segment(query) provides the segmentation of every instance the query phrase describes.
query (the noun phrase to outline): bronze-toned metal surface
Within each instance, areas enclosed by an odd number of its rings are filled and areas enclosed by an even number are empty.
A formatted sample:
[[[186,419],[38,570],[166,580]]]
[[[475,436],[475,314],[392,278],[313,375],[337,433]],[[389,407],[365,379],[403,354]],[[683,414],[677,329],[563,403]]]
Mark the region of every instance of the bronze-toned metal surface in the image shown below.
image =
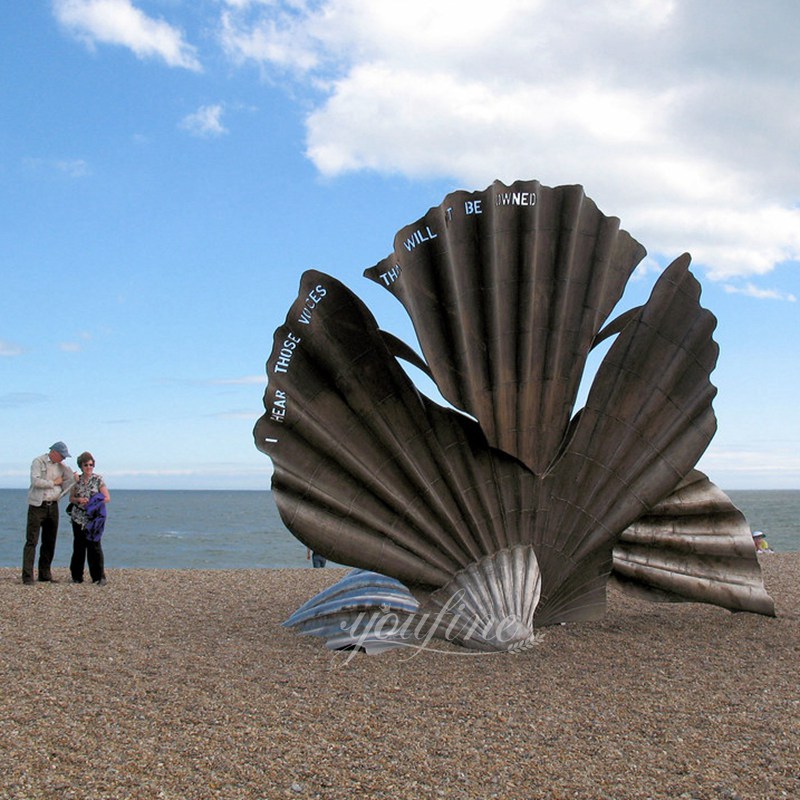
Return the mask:
[[[644,249],[573,186],[550,189],[535,182],[519,182],[508,188],[498,183],[479,193],[456,192],[398,235],[394,253],[365,274],[390,289],[409,309],[425,358],[380,329],[365,305],[335,278],[315,270],[303,274],[298,298],[274,338],[262,416],[254,431],[256,445],[274,461],[273,492],[284,523],[305,544],[334,561],[392,576],[408,587],[424,610],[447,608],[472,632],[463,645],[508,650],[530,641],[535,626],[596,617],[604,612],[606,585],[612,569],[630,583],[730,607],[771,613],[754,552],[743,552],[741,530],[714,514],[706,521],[718,527],[715,552],[692,552],[691,581],[705,588],[688,591],[685,555],[659,544],[644,553],[640,540],[653,512],[688,476],[715,432],[710,375],[717,361],[713,315],[699,305],[700,288],[684,254],[664,271],[646,304],[607,321]],[[446,399],[475,418],[441,407],[420,394],[397,361],[399,356],[430,372]],[[573,412],[587,355],[596,342],[615,336],[594,378],[583,410]],[[725,564],[748,577],[748,592],[733,592]],[[454,613],[450,601],[457,594],[464,606]]]
[[[698,470],[693,470],[672,493],[622,533],[613,552],[613,577],[622,588],[653,600],[665,602],[688,601],[710,603],[734,610],[749,611],[774,616],[774,603],[764,588],[749,525],[727,495]]]
[[[619,227],[619,219],[602,214],[579,186],[545,187],[535,181],[514,183],[510,188],[497,181],[483,193],[457,192],[396,235],[393,253],[364,274],[390,291],[403,303],[413,322],[425,358],[441,393],[453,405],[475,416],[491,444],[519,458],[537,474],[543,474],[557,454],[594,336],[619,300],[632,271],[646,253],[643,247]]]

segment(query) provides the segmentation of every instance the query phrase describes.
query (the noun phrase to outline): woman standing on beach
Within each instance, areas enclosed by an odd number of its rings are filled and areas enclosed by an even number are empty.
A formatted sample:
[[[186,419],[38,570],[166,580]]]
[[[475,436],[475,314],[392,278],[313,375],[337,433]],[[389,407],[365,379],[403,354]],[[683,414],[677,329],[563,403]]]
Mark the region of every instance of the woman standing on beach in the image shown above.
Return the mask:
[[[105,585],[104,558],[101,542],[102,530],[105,519],[105,506],[110,500],[110,494],[101,475],[94,473],[95,460],[90,452],[84,452],[76,459],[81,472],[71,491],[69,512],[72,521],[73,535],[73,552],[70,567],[73,583],[83,583],[84,562],[88,560],[89,573],[94,584]]]

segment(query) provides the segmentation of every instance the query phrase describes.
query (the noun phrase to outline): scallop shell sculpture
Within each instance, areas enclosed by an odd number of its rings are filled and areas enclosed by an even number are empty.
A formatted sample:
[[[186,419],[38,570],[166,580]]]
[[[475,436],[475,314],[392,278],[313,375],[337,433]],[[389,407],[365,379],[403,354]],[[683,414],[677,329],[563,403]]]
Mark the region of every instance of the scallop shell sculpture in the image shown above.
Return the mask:
[[[728,498],[693,467],[716,431],[710,375],[717,360],[713,315],[699,305],[700,286],[689,270],[690,256],[680,256],[661,274],[647,302],[608,321],[645,249],[573,185],[551,188],[532,182],[496,183],[481,193],[456,192],[396,236],[392,254],[364,273],[399,298],[413,321],[423,356],[380,328],[366,306],[334,277],[312,270],[302,276],[299,295],[273,340],[263,414],[254,430],[256,446],[273,459],[273,494],[285,525],[306,545],[331,560],[358,568],[359,590],[312,599],[286,623],[338,642],[333,629],[372,609],[389,608],[408,619],[422,619],[433,634],[478,650],[518,650],[534,640],[534,627],[602,616],[609,579],[654,599],[699,601],[772,616],[775,608],[763,585],[748,526]],[[584,408],[575,409],[587,358],[596,343],[614,337],[593,379]],[[421,394],[400,363],[406,360],[428,373],[452,408],[445,408]],[[391,606],[406,591],[412,602]]]

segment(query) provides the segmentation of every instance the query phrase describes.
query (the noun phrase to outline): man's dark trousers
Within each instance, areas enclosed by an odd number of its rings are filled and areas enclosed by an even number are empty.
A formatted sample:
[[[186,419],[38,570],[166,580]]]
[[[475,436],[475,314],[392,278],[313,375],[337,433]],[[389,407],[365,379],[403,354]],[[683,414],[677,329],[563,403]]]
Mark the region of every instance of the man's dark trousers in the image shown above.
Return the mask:
[[[54,556],[58,527],[59,507],[57,501],[50,501],[38,506],[29,505],[28,510],[26,538],[23,554],[23,562],[22,575],[23,582],[33,582],[33,568],[36,548],[41,530],[41,544],[39,552],[38,577],[40,581],[52,580],[51,565]]]

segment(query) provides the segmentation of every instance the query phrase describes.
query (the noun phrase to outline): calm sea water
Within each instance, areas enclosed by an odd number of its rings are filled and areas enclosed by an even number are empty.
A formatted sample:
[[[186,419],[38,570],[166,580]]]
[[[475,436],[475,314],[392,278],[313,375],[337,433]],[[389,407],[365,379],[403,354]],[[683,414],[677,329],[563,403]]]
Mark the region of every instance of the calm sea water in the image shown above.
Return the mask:
[[[112,568],[149,568],[214,569],[299,567],[309,566],[303,545],[292,536],[281,522],[270,491],[172,491],[114,490],[103,544],[107,567]],[[778,552],[800,551],[800,491],[729,491],[729,496],[745,514],[752,529],[764,531],[771,546]],[[27,490],[0,490],[0,567],[20,567],[27,509]],[[71,552],[71,531],[62,500],[58,543],[54,567],[67,567]]]
[[[110,568],[148,568],[213,569],[299,567],[307,566],[305,547],[284,527],[269,491],[156,491],[112,489],[103,546],[106,564]],[[0,566],[20,566],[27,510],[27,490],[0,490]],[[62,500],[58,539],[54,566],[68,566],[72,543],[71,525],[65,511],[66,501]]]

